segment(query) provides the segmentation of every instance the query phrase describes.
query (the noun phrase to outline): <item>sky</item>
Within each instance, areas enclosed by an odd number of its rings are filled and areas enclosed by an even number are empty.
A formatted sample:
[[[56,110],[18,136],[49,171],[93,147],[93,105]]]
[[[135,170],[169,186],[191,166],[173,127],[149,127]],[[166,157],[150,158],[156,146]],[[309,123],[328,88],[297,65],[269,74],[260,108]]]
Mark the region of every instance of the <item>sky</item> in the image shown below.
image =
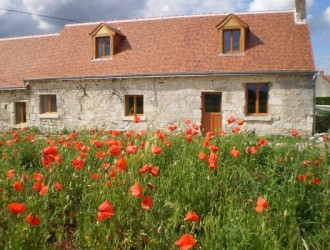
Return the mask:
[[[116,20],[142,18],[147,18],[180,15],[190,15],[208,13],[235,13],[253,11],[293,10],[295,0],[189,0],[84,0],[0,0],[0,38],[4,38],[31,35],[57,33],[65,26],[63,25],[74,22],[20,13],[4,10],[7,9],[38,14],[41,15],[55,17],[82,22],[92,22]],[[311,36],[316,69],[330,75],[330,0],[306,0],[307,8],[307,20],[310,26]]]

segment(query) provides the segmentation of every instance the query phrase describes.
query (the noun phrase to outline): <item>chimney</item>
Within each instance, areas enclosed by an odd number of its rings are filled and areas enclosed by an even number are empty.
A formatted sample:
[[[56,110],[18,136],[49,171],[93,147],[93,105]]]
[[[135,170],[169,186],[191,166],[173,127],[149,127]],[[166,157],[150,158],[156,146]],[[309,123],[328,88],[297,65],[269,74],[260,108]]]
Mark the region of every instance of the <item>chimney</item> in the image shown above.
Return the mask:
[[[319,74],[320,77],[323,77],[324,75],[324,71],[320,71]]]
[[[295,0],[295,15],[296,23],[306,23],[306,4],[305,0]]]

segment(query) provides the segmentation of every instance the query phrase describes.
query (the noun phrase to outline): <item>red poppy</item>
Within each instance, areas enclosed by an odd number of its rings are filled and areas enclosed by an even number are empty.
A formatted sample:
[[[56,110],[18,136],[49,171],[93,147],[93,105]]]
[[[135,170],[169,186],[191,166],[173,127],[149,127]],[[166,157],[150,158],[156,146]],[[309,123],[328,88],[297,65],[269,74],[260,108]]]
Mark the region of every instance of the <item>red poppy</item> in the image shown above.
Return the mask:
[[[210,145],[209,148],[210,150],[216,153],[217,151],[218,153],[219,148],[215,145]]]
[[[240,127],[237,126],[237,127],[232,128],[232,133],[234,133],[235,134],[240,133]]]
[[[166,134],[163,132],[159,130],[156,131],[156,135],[160,140],[164,140],[166,138]]]
[[[202,146],[205,147],[209,146],[209,139],[207,138],[206,137],[203,141],[203,142]]]
[[[240,153],[240,151],[235,148],[233,148],[232,150],[231,148],[230,155],[231,156],[237,158],[239,157]]]
[[[43,165],[46,167],[50,166],[55,161],[59,163],[60,158],[58,156],[57,158],[55,157],[59,155],[56,147],[52,146],[49,146],[45,148],[41,151],[42,156],[43,154],[42,161]]]
[[[303,163],[303,165],[307,166],[311,164],[311,160],[304,160]]]
[[[113,168],[109,171],[109,176],[113,178],[117,177],[116,176],[117,167],[116,169],[115,167]]]
[[[256,209],[255,207],[256,212],[260,213],[264,211],[263,210],[268,208],[269,204],[268,203],[263,197],[259,196],[256,204]]]
[[[42,182],[42,181],[44,177],[41,173],[33,173],[33,177],[34,181],[41,182]]]
[[[79,157],[73,160],[72,161],[73,167],[74,165],[75,170],[81,170],[84,166],[84,160]]]
[[[97,220],[100,222],[113,216],[115,213],[113,209],[113,205],[107,200],[106,200],[98,207]]]
[[[14,169],[10,169],[7,173],[7,175],[8,179],[12,179],[15,175],[15,170]]]
[[[135,115],[134,117],[134,121],[135,123],[139,123],[141,121],[140,117]]]
[[[152,167],[150,170],[150,174],[155,177],[158,176],[159,172],[159,168],[157,167]]]
[[[177,129],[177,126],[173,124],[169,124],[171,125],[168,125],[168,129],[169,131],[173,131]]]
[[[152,196],[148,196],[144,197],[144,198],[141,204],[141,207],[146,210],[150,210],[150,209],[153,205],[153,200]]]
[[[160,154],[162,151],[161,147],[156,145],[154,145],[153,147],[152,145],[151,152],[152,154],[157,155],[155,154]]]
[[[62,189],[62,185],[60,183],[56,182],[54,184],[54,188],[58,191]]]
[[[138,183],[135,183],[131,188],[130,190],[131,194],[137,197],[138,198],[142,198],[143,195],[143,191],[141,187]]]
[[[235,118],[233,117],[229,117],[227,120],[228,125],[229,124],[233,124],[231,123],[235,122]]]
[[[105,156],[105,153],[101,151],[98,151],[96,154],[97,157],[102,160]]]
[[[308,178],[308,175],[299,175],[295,178],[298,178],[296,179],[302,182],[306,182]]]
[[[293,137],[297,136],[299,134],[297,130],[291,130],[290,132]]]
[[[256,147],[252,146],[254,147],[246,147],[245,151],[247,153],[245,154],[249,154],[256,155],[257,154],[257,150]]]
[[[107,152],[107,154],[111,154],[115,156],[119,156],[121,152],[121,150],[119,146],[114,144],[113,145],[112,144]]]
[[[35,217],[33,216],[33,212],[31,212],[26,216],[26,220],[30,225],[34,226],[38,226],[40,223],[40,219],[39,217]]]
[[[207,159],[207,155],[203,152],[199,152],[198,156],[200,160],[206,160]]]
[[[311,180],[313,181],[311,181],[313,185],[319,185],[321,183],[321,179],[316,177]]]
[[[196,123],[195,122],[192,126],[193,129],[198,130],[199,130],[199,128],[200,126]]]
[[[185,122],[185,124],[189,125],[191,122],[189,119],[186,119]]]
[[[265,146],[267,142],[265,138],[260,138],[257,145],[258,148],[262,146]]]
[[[193,137],[192,134],[188,134],[187,133],[186,138],[188,142],[192,142]]]
[[[142,167],[144,168],[139,169],[139,173],[143,174],[149,171],[150,169],[150,164],[146,164]]]
[[[132,145],[131,145],[127,147],[126,150],[128,154],[137,154],[138,150],[138,146]]]
[[[95,141],[93,145],[98,148],[102,148],[104,144],[104,143],[100,141]]]
[[[242,125],[244,124],[244,120],[240,119],[236,119],[237,124],[241,126]]]
[[[209,131],[208,133],[207,131],[206,137],[209,141],[210,140],[214,138],[215,134],[213,131]]]
[[[188,212],[185,218],[184,217],[184,221],[199,221],[199,217],[198,216],[195,212],[191,211],[188,211]]]
[[[212,152],[211,151],[208,159],[209,167],[209,171],[213,171],[211,170],[216,169],[218,168],[217,161],[217,157],[216,153]]]
[[[40,192],[43,186],[43,183],[41,182],[35,182],[33,185],[34,192],[35,191]]]
[[[47,185],[43,185],[43,186],[39,193],[41,195],[45,195],[48,191],[49,187]]]
[[[93,173],[91,176],[92,181],[93,180],[97,180],[100,179],[100,174],[98,173]]]
[[[197,243],[194,237],[190,234],[184,234],[180,239],[175,242],[176,245],[180,247],[179,249],[182,250],[188,250],[195,246],[197,246]]]
[[[15,214],[19,214],[25,212],[26,208],[26,206],[24,204],[20,203],[10,203],[9,202],[8,207],[11,213]]]
[[[328,135],[327,134],[323,134],[322,136],[322,140],[325,141],[329,140],[328,139]]]
[[[13,184],[13,186],[16,190],[17,191],[19,192],[23,190],[23,188],[24,190],[23,185],[21,180],[17,181]]]
[[[123,158],[121,158],[116,161],[116,166],[122,171],[126,171],[126,168],[127,164],[125,159]]]

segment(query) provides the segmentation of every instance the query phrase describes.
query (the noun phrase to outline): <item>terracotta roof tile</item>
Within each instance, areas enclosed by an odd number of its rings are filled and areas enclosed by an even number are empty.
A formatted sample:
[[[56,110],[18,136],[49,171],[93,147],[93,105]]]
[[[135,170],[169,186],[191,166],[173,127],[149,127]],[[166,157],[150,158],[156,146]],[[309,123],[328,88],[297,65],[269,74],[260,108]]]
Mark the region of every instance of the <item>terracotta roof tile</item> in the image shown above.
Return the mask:
[[[124,37],[112,60],[92,60],[92,38],[90,34],[99,24],[71,25],[65,26],[59,35],[45,38],[0,41],[0,61],[6,61],[4,77],[1,73],[1,78],[10,79],[6,82],[18,84],[23,79],[59,78],[89,76],[102,76],[179,74],[183,73],[192,74],[239,72],[295,71],[311,71],[315,70],[308,25],[294,23],[294,12],[273,12],[241,14],[236,15],[249,26],[250,30],[247,40],[247,49],[243,55],[237,56],[218,55],[218,36],[216,26],[228,15],[215,15],[152,19],[109,22],[109,26],[119,28]],[[30,48],[26,47],[27,42]]]
[[[330,75],[325,75],[323,76],[325,80],[327,80],[330,84]]]

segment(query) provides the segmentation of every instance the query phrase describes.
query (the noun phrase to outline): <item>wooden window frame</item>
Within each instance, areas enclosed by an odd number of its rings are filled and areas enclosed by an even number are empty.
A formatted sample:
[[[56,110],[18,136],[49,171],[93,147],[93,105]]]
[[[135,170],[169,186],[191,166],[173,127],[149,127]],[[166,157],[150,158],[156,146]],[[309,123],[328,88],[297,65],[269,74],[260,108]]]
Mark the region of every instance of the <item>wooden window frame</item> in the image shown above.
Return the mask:
[[[57,99],[56,95],[48,94],[50,95],[40,95],[40,112],[41,114],[48,113],[57,113]],[[56,100],[56,104],[55,111],[51,111],[52,109],[52,99],[54,96]],[[44,110],[44,103],[47,96],[48,98],[48,103],[47,108],[48,106],[47,110]]]
[[[125,95],[125,116],[143,116],[144,114],[144,96],[142,95]],[[142,113],[137,113],[137,98],[140,98],[138,97],[142,97],[143,105],[142,107],[143,111]],[[129,100],[130,97],[133,97],[134,99],[133,110],[133,114],[129,114],[128,110]]]
[[[112,41],[111,36],[96,36],[95,39],[95,57],[96,59],[103,58],[108,58],[112,57],[112,50],[111,45]],[[99,56],[98,53],[99,46],[98,45],[98,41],[101,40],[102,40],[102,49],[103,55]],[[106,55],[106,41],[107,37],[109,40],[109,55]]]
[[[223,49],[222,53],[225,54],[231,54],[238,53],[242,52],[241,45],[241,29],[237,28],[238,29],[224,29],[222,30],[223,44]],[[230,32],[230,49],[229,51],[225,51],[225,32]],[[234,33],[235,31],[239,31],[239,36],[238,40],[239,44],[239,48],[236,50],[234,50]]]
[[[269,92],[269,83],[247,83],[246,86],[245,94],[246,98],[246,114],[249,116],[267,116],[269,113]],[[256,85],[256,100],[255,104],[256,108],[256,112],[252,113],[249,113],[249,103],[248,86],[250,85]],[[260,93],[259,88],[260,90],[260,85],[267,85],[267,102],[266,106],[267,108],[267,112],[263,113],[261,113],[259,112],[260,106]]]
[[[21,124],[23,124],[27,122],[26,117],[26,102],[15,102],[15,123],[16,125]],[[19,119],[16,118],[20,117],[19,118]]]

